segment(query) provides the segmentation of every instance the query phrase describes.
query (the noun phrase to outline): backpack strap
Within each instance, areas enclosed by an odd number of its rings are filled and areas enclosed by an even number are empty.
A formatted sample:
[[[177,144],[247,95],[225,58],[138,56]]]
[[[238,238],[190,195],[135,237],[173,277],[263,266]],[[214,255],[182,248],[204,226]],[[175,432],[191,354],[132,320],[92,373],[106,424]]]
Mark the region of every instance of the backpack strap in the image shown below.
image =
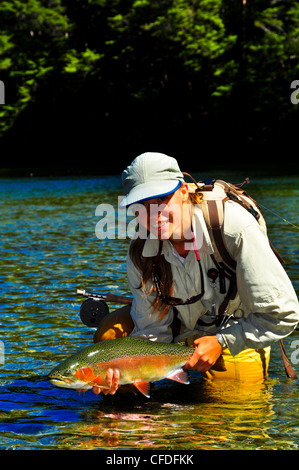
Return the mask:
[[[203,213],[209,232],[212,244],[214,249],[214,253],[211,257],[219,272],[220,293],[226,293],[226,295],[218,310],[220,318],[224,315],[230,300],[234,299],[237,293],[236,276],[236,262],[229,253],[225,245],[222,230],[224,218],[224,203],[230,198],[225,198],[221,200],[211,200],[203,201]],[[229,286],[227,292],[225,286],[225,278],[229,279]]]
[[[205,201],[204,206],[206,206],[206,215],[208,219],[208,228],[210,228],[211,239],[213,247],[215,251],[215,256],[217,261],[217,257],[220,262],[224,262],[230,270],[236,271],[236,261],[232,258],[227,249],[223,237],[222,230],[224,218],[224,204],[228,198],[224,198],[223,200],[211,200]]]
[[[217,180],[217,183],[222,186],[227,195],[228,199],[232,200],[240,205],[253,215],[254,218],[258,221],[260,218],[260,213],[254,209],[253,204],[257,206],[256,201],[250,196],[249,196],[247,192],[241,188],[245,182],[249,182],[249,179],[246,179],[243,184],[240,185],[240,187],[231,183],[228,183],[221,180]],[[246,200],[244,197],[241,196],[246,196]]]

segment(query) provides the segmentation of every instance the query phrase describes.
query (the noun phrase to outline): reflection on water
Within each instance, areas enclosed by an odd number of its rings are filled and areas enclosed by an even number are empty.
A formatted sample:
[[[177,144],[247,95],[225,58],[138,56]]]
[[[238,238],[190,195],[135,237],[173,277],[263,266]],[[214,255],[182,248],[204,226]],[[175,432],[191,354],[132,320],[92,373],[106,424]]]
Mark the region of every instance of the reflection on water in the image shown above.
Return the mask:
[[[100,178],[10,179],[0,181],[1,236],[0,243],[0,266],[1,298],[0,305],[1,339],[4,349],[4,363],[0,365],[0,449],[7,449],[238,449],[297,449],[299,442],[298,382],[289,381],[285,376],[278,346],[273,346],[268,381],[259,385],[242,385],[229,382],[220,384],[204,382],[198,373],[192,373],[190,386],[184,385],[165,380],[152,386],[151,399],[119,391],[114,397],[96,396],[90,391],[80,395],[71,390],[58,389],[45,380],[45,374],[67,355],[92,342],[93,330],[85,327],[79,320],[80,299],[76,298],[76,288],[83,288],[128,294],[125,270],[125,258],[129,240],[97,240],[94,230],[98,219],[95,215],[96,206],[104,201],[116,205],[120,190],[119,179],[115,177]],[[260,180],[250,186],[250,193],[266,206],[278,208],[283,216],[287,214],[289,221],[296,224],[298,211],[295,201],[297,178]],[[272,240],[286,260],[286,269],[298,290],[298,246],[296,229],[264,210]],[[284,341],[290,356],[292,340],[299,340],[299,335],[297,331]],[[231,175],[226,178],[233,181],[242,180],[238,175]]]
[[[175,403],[167,401],[167,395],[164,390],[156,390],[151,401],[141,404],[137,404],[133,407],[129,405],[125,406],[123,397],[119,404],[115,399],[113,404],[104,403],[96,410],[90,410],[83,414],[85,425],[80,428],[81,437],[85,436],[80,443],[79,448],[96,448],[100,446],[108,449],[116,447],[120,448],[155,449],[165,448],[170,449],[228,449],[238,447],[238,442],[242,442],[242,448],[251,448],[253,441],[255,448],[260,446],[264,449],[269,438],[267,434],[267,425],[260,426],[261,422],[266,423],[271,414],[271,392],[268,387],[263,385],[247,388],[229,383],[218,386],[204,382],[199,382],[197,386],[193,384],[185,400],[179,400],[183,390],[172,390],[168,398],[175,396]],[[85,424],[89,419],[92,424]]]

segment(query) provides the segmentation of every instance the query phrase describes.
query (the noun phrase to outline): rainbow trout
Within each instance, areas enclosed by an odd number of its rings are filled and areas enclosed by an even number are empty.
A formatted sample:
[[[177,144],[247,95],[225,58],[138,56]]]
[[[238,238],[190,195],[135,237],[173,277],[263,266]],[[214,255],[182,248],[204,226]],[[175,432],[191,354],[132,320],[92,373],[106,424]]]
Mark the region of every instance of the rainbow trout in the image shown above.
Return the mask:
[[[194,352],[194,348],[184,346],[179,344],[156,342],[140,339],[127,337],[122,339],[114,339],[96,343],[81,350],[63,361],[48,374],[49,381],[58,387],[87,390],[95,386],[103,388],[108,388],[105,380],[107,368],[118,369],[120,372],[120,385],[133,384],[140,392],[149,398],[149,382],[157,381],[165,378],[187,384],[189,383],[187,373],[182,368]]]

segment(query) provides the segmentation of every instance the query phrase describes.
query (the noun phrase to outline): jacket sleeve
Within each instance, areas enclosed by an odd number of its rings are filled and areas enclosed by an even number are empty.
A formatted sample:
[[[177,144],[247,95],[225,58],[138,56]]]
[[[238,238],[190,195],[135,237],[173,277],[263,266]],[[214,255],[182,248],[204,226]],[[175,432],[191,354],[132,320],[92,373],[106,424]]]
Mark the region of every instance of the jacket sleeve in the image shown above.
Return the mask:
[[[229,251],[237,262],[237,286],[240,299],[250,313],[246,318],[242,318],[238,322],[222,330],[223,336],[233,356],[247,348],[263,348],[289,335],[297,326],[299,318],[298,300],[290,280],[285,271],[273,252],[263,229],[255,222],[247,226],[240,232],[238,237],[228,238]]]
[[[131,310],[131,314],[134,324],[134,328],[130,336],[133,337],[139,337],[155,341],[167,342],[171,342],[173,339],[171,324],[173,320],[173,310],[171,307],[161,321],[159,318],[159,311],[154,313],[152,304],[155,294],[147,294],[143,292],[142,288],[139,288],[141,281],[141,274],[131,260],[129,254],[127,256],[127,276],[130,289],[133,295],[133,301]]]

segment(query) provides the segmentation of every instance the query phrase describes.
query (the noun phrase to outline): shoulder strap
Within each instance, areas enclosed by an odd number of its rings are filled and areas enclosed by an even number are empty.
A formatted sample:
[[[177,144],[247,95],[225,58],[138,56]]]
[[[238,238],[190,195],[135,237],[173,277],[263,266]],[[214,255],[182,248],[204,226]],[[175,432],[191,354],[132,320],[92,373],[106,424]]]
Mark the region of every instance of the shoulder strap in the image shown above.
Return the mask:
[[[224,218],[224,204],[227,199],[226,198],[222,200],[207,200],[204,204],[207,210],[205,216],[208,227],[210,230],[211,239],[213,247],[215,251],[215,257],[218,262],[224,262],[231,270],[236,271],[236,263],[229,253],[226,247],[224,242],[222,230]]]
[[[230,300],[234,299],[237,292],[236,277],[235,273],[236,269],[236,262],[229,253],[225,245],[222,230],[224,218],[224,203],[228,198],[224,197],[223,199],[211,200],[203,201],[203,213],[208,227],[211,240],[214,249],[214,253],[211,257],[219,271],[220,293],[226,293],[226,295],[218,310],[220,317],[223,316]],[[229,286],[227,292],[225,286],[225,277],[229,279]]]

